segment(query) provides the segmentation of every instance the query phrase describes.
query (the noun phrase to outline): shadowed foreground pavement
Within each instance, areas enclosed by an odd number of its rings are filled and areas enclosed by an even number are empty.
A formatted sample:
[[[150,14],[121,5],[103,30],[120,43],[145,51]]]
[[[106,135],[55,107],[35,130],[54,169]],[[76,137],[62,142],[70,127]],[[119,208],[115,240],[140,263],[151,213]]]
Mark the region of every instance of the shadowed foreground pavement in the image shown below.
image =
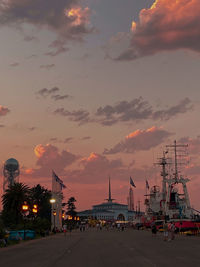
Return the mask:
[[[105,230],[99,232],[93,229],[82,233],[77,231],[72,233],[71,236],[67,233],[66,237],[62,234],[42,239],[27,242],[11,247],[0,249],[0,266],[5,267],[63,267],[67,266],[72,267],[141,267],[181,267],[200,266],[200,237],[190,237],[178,236],[174,241],[168,242],[164,242],[160,234],[156,237],[152,237],[150,232],[146,231],[139,231],[130,229],[123,232],[119,232],[115,230],[108,232]]]

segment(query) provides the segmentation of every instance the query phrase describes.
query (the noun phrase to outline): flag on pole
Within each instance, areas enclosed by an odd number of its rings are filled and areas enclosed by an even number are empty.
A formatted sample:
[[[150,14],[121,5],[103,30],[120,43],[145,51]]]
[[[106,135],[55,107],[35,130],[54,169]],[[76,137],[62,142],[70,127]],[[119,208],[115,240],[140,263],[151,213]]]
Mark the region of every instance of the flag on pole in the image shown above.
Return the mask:
[[[149,191],[149,187],[150,189],[147,179],[146,181],[146,187]]]
[[[67,188],[66,187],[63,182],[56,174],[52,169],[52,191],[55,192],[61,192],[63,188]]]
[[[136,187],[134,183],[132,178],[130,176],[130,185],[133,185],[131,186]]]

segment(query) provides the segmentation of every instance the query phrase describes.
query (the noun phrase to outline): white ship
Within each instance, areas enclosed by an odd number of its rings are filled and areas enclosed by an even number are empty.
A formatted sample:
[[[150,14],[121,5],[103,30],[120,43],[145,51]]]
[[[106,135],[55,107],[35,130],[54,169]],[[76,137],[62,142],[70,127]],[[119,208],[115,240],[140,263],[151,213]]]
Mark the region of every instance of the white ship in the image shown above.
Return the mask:
[[[148,218],[158,219],[162,219],[166,218],[171,219],[192,219],[193,215],[193,210],[191,207],[186,183],[190,181],[188,178],[184,178],[178,170],[178,166],[180,166],[180,162],[178,162],[178,154],[181,148],[186,148],[186,145],[178,145],[175,140],[173,145],[166,146],[167,150],[163,153],[163,157],[160,159],[159,164],[162,169],[161,173],[162,181],[162,188],[156,185],[151,188],[149,194],[145,195],[146,214]],[[174,158],[171,163],[167,156],[169,149],[173,149]],[[172,165],[173,163],[173,168],[169,172],[168,164]]]

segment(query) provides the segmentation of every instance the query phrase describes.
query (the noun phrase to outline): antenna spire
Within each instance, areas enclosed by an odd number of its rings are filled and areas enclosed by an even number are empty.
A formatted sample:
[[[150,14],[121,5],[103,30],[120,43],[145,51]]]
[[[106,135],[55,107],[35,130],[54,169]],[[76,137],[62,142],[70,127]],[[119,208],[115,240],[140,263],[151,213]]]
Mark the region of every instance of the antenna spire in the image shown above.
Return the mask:
[[[111,194],[111,188],[110,175],[109,177],[109,186],[108,195],[108,199],[105,199],[109,202],[111,202],[115,199],[112,199]]]
[[[110,177],[109,178],[109,192],[108,201],[112,201],[111,198],[111,190]]]

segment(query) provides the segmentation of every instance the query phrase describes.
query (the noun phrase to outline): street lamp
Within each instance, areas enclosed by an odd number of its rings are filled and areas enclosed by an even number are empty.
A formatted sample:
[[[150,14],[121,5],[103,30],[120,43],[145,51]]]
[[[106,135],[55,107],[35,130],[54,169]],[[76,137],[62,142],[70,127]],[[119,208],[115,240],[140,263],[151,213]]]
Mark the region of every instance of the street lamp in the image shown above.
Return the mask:
[[[54,204],[56,203],[56,199],[55,198],[51,198],[50,200],[51,206],[51,230],[54,229],[55,229],[55,222],[56,210],[54,208]],[[53,228],[52,225],[52,220],[53,222]]]
[[[50,198],[50,203],[52,204],[56,202],[56,199],[52,198],[51,200]]]
[[[36,215],[38,212],[38,205],[36,204],[34,204],[32,210],[32,212]]]
[[[26,215],[29,210],[29,206],[28,206],[27,202],[24,202],[23,206],[22,204],[22,209],[24,220],[24,241],[25,239],[25,224],[26,220],[25,219]]]

